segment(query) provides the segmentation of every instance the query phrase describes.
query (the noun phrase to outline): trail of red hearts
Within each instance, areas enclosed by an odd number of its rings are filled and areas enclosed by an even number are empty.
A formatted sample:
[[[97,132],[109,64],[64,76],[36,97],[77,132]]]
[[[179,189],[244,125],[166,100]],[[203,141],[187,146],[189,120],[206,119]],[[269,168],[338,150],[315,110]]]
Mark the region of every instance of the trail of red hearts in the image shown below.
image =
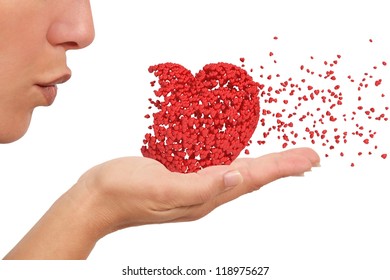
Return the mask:
[[[151,132],[146,134],[141,150],[143,155],[161,161],[170,171],[185,172],[195,172],[210,165],[229,164],[245,149],[245,153],[249,154],[248,146],[252,143],[251,138],[256,128],[261,130],[263,138],[257,141],[260,146],[270,141],[280,142],[282,149],[297,145],[299,141],[308,141],[313,145],[320,145],[327,150],[325,157],[337,154],[343,158],[347,153],[342,149],[350,141],[354,140],[370,148],[366,153],[361,150],[353,151],[358,156],[378,154],[378,145],[374,142],[377,132],[362,123],[373,121],[382,123],[389,121],[386,113],[389,109],[385,102],[380,100],[386,98],[384,93],[377,95],[367,90],[371,87],[379,88],[382,84],[382,79],[366,72],[358,80],[348,74],[347,81],[352,85],[356,84],[356,109],[347,112],[342,108],[345,101],[344,91],[347,87],[337,69],[342,55],[336,55],[334,59],[323,61],[323,69],[315,71],[304,65],[299,66],[299,71],[307,77],[299,78],[283,77],[278,73],[268,73],[263,65],[259,67],[261,72],[260,77],[264,84],[255,82],[245,69],[245,58],[240,58],[241,67],[222,62],[205,65],[194,77],[189,70],[178,64],[170,63],[159,64],[148,68],[157,77],[159,88],[154,91],[157,99],[149,99],[151,105],[148,109],[156,108],[157,112],[153,114],[153,125],[149,126]],[[387,63],[383,61],[373,66],[372,70],[376,71],[380,67],[386,67]],[[269,52],[271,63],[277,64],[275,52]],[[370,98],[375,98],[373,105],[363,101]],[[383,159],[387,159],[387,153],[379,152]],[[322,86],[318,79],[328,82],[326,86]],[[150,85],[155,86],[156,81],[152,81]],[[315,61],[314,57],[310,55],[310,60]],[[261,100],[261,111],[259,104],[259,96]],[[311,104],[307,109],[304,104]],[[152,117],[147,113],[146,118]]]
[[[179,64],[165,63],[149,67],[149,72],[158,77],[159,89],[155,91],[155,95],[161,99],[155,100],[149,99],[150,103],[159,110],[153,114],[154,122],[149,128],[154,132],[145,134],[144,145],[141,149],[142,154],[146,157],[154,158],[164,164],[170,171],[185,172],[194,172],[211,165],[230,164],[249,143],[259,120],[259,91],[263,86],[256,82],[252,78],[245,70],[232,64],[226,63],[207,64],[194,77],[191,72]]]
[[[319,61],[312,56],[303,64],[298,67],[300,73],[285,77],[276,72],[267,71],[266,67],[260,66],[260,78],[263,82],[268,84],[260,94],[262,105],[260,121],[258,128],[262,133],[263,138],[256,142],[260,145],[265,145],[268,141],[279,142],[282,149],[295,146],[303,141],[323,150],[325,158],[337,156],[351,159],[350,166],[355,166],[355,160],[365,157],[379,156],[383,159],[387,159],[387,152],[376,143],[378,128],[387,129],[389,102],[386,95],[381,89],[383,81],[378,75],[383,72],[387,66],[387,62],[383,60],[374,62],[361,76],[346,75],[339,67],[342,63],[342,56],[338,54],[331,59]],[[269,56],[274,64],[278,64],[275,53],[270,52]],[[240,58],[241,62],[246,61]]]

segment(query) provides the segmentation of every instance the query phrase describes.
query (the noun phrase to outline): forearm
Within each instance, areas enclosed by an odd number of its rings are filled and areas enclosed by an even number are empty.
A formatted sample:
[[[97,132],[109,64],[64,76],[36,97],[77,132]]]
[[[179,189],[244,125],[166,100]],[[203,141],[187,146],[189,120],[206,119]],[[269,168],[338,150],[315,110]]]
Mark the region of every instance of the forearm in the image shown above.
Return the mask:
[[[88,194],[73,187],[56,201],[53,205],[29,232],[25,236],[7,255],[4,259],[86,259],[100,237],[99,231],[91,218],[91,206],[93,198],[89,197]]]

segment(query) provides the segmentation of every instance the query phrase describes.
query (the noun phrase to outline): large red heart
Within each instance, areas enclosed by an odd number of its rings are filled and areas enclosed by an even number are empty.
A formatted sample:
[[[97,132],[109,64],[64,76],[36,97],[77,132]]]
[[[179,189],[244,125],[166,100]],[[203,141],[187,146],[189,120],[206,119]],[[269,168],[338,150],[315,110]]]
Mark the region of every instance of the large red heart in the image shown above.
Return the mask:
[[[259,97],[260,84],[253,81],[252,77],[243,69],[234,65],[226,63],[218,63],[205,65],[194,77],[191,72],[179,64],[165,63],[149,67],[149,72],[158,77],[159,89],[154,91],[158,99],[149,101],[157,108],[157,112],[153,113],[154,121],[153,125],[149,127],[154,132],[145,134],[144,145],[141,149],[143,156],[158,160],[170,170],[178,172],[194,172],[211,165],[221,165],[231,163],[249,143],[258,123],[260,110]]]

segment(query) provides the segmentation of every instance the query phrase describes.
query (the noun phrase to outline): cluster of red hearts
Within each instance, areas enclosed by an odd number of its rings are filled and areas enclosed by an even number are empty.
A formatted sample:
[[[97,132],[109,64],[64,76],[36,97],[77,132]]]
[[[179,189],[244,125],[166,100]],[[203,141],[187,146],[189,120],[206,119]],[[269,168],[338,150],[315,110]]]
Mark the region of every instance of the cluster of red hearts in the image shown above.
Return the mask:
[[[157,100],[149,99],[151,104],[150,109],[154,106],[158,111],[153,114],[154,122],[149,128],[154,132],[145,134],[144,145],[141,149],[143,155],[157,160],[164,164],[169,170],[184,173],[197,171],[207,166],[231,163],[249,143],[258,123],[260,114],[259,99],[259,91],[263,86],[253,80],[244,69],[228,63],[222,63],[208,64],[194,76],[191,72],[179,64],[165,63],[149,67],[149,72],[158,77],[159,89],[154,91]],[[151,117],[148,113],[145,118]]]

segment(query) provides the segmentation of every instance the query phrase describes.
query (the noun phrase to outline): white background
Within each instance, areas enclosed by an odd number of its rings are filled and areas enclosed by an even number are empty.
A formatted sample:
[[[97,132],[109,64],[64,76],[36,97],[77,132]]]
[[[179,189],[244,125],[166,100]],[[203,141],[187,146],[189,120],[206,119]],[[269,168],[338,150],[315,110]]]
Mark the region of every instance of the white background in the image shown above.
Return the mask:
[[[72,80],[60,87],[56,102],[49,108],[40,108],[35,111],[29,132],[20,140],[12,144],[0,146],[0,202],[1,224],[0,254],[4,255],[18,242],[59,196],[69,188],[83,172],[101,162],[126,155],[138,155],[148,123],[143,117],[147,111],[147,98],[153,96],[149,83],[154,78],[146,69],[151,65],[166,62],[180,63],[194,73],[207,63],[223,61],[240,65],[239,58],[246,57],[247,67],[257,67],[269,60],[268,53],[273,50],[279,61],[277,70],[288,76],[297,76],[299,66],[311,55],[325,60],[339,53],[344,56],[341,71],[360,74],[383,60],[390,62],[390,17],[383,1],[138,1],[92,1],[96,32],[96,40],[88,49],[68,53],[68,63],[73,72]],[[126,279],[121,274],[121,268],[144,266],[155,268],[166,266],[196,267],[213,269],[217,266],[270,266],[269,275],[265,279],[389,279],[390,247],[389,235],[390,196],[389,183],[390,159],[383,160],[378,156],[359,158],[323,157],[325,151],[321,146],[300,142],[317,150],[322,157],[322,166],[301,178],[285,178],[221,207],[198,222],[137,227],[114,233],[98,242],[87,263],[19,263],[1,262],[0,279],[9,279],[40,275],[40,279],[67,279],[78,276],[88,279]],[[377,142],[382,152],[390,152],[388,124],[378,126]],[[251,146],[251,156],[257,156],[282,149],[278,145]],[[381,89],[390,96],[389,66],[377,72],[383,79]],[[355,154],[363,145],[351,143],[343,150]],[[230,279],[209,275],[205,279]],[[354,169],[350,167],[351,160],[358,164]],[[380,101],[390,103],[388,98]]]

